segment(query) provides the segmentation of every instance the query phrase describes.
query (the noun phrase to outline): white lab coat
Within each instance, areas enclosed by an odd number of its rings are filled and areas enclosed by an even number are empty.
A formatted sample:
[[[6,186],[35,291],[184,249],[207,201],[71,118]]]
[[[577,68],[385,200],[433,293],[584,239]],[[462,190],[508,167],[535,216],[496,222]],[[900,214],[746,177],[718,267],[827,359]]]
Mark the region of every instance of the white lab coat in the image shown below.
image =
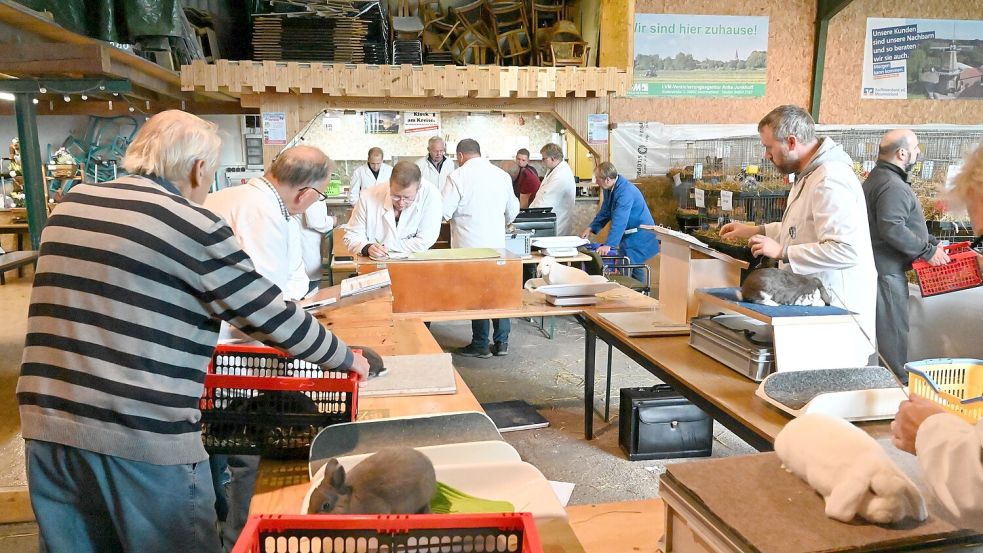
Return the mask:
[[[556,235],[561,236],[577,235],[578,231],[574,227],[573,217],[575,209],[576,184],[572,169],[566,161],[562,161],[546,174],[539,189],[529,207],[533,208],[544,207],[551,207],[557,218],[557,226]]]
[[[873,343],[875,335],[877,277],[871,245],[865,198],[859,181],[852,168],[852,160],[832,139],[824,138],[816,155],[798,176],[791,190],[783,220],[765,225],[765,235],[782,244],[788,259],[787,265],[794,273],[818,277],[830,292],[833,303],[856,313],[863,329]],[[864,362],[875,349],[869,345],[857,353],[858,362]]]
[[[959,521],[978,531],[983,529],[983,456],[983,420],[972,425],[954,415],[939,414],[928,417],[921,425],[916,436],[916,450],[923,477],[936,497]]]
[[[358,255],[365,246],[378,242],[391,251],[409,253],[428,250],[436,241],[440,232],[441,218],[441,199],[439,191],[431,184],[424,180],[420,185],[416,198],[402,213],[397,224],[388,183],[373,188],[362,195],[355,207],[346,228],[344,239],[347,248],[354,255]]]
[[[511,177],[504,171],[483,158],[478,157],[470,160],[448,176],[442,192],[444,219],[450,220],[451,248],[505,248],[505,226],[512,222],[519,211],[519,202],[513,192]]]
[[[326,233],[334,227],[334,217],[328,215],[327,206],[324,202],[319,201],[314,203],[302,214],[291,217],[290,224],[295,226],[293,231],[299,241],[299,247],[290,250],[297,254],[290,262],[292,269],[288,284],[289,296],[294,297],[304,297],[310,288],[311,281],[319,281],[323,270],[322,266],[323,262],[321,253],[322,243]]]
[[[423,179],[435,185],[438,190],[442,190],[446,180],[447,176],[451,174],[457,167],[454,161],[448,158],[443,163],[439,172],[429,160],[428,156],[424,156],[416,161],[416,165],[420,168]]]
[[[348,198],[349,203],[354,205],[357,201],[361,193],[380,184],[386,183],[390,180],[393,166],[383,163],[380,168],[378,177],[374,176],[367,164],[362,165],[355,169],[350,180],[350,188]]]
[[[250,179],[247,183],[222,189],[209,194],[203,206],[227,221],[243,250],[252,260],[256,271],[278,286],[287,300],[298,300],[299,296],[290,296],[288,284],[293,267],[293,261],[300,258],[299,238],[296,234],[296,228],[283,215],[275,192],[259,179]],[[233,339],[252,339],[223,322],[221,326],[219,342]]]

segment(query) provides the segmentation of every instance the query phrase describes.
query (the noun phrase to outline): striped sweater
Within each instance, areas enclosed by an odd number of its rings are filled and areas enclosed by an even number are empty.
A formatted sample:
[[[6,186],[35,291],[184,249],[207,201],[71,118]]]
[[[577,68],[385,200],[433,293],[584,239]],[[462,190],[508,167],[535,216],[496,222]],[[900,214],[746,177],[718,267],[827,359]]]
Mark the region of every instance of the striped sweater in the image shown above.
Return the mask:
[[[225,320],[267,344],[328,368],[349,369],[354,361],[350,349],[295,304],[283,301],[279,288],[258,274],[223,219],[187,200],[168,181],[130,176],[108,183],[75,186],[53,213],[43,233],[29,313],[27,333],[17,393],[23,438],[47,441],[118,457],[161,465],[194,463],[207,459],[201,440],[198,401],[203,392],[204,375],[217,340],[219,320]]]

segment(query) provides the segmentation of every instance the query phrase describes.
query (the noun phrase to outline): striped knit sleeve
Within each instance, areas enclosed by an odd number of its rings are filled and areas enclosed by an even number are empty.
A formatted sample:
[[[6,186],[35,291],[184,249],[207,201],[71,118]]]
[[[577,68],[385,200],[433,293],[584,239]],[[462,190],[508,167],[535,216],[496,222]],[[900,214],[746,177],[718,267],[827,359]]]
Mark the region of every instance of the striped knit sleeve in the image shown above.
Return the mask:
[[[221,219],[207,231],[211,238],[211,245],[205,248],[207,257],[202,260],[202,268],[199,272],[201,299],[210,313],[263,343],[282,350],[293,356],[331,369],[350,370],[354,361],[353,354],[345,344],[294,303],[285,301],[279,288],[257,272],[251,259],[240,247],[229,226]]]

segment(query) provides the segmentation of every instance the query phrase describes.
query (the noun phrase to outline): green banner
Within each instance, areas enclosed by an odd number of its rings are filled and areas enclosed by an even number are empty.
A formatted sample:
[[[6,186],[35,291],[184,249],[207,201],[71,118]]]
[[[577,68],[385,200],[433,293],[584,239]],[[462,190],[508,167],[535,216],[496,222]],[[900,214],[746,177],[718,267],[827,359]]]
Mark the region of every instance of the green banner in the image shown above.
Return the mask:
[[[764,95],[765,83],[728,83],[710,82],[688,83],[657,83],[649,82],[633,87],[629,92],[629,96],[694,97],[760,97]]]

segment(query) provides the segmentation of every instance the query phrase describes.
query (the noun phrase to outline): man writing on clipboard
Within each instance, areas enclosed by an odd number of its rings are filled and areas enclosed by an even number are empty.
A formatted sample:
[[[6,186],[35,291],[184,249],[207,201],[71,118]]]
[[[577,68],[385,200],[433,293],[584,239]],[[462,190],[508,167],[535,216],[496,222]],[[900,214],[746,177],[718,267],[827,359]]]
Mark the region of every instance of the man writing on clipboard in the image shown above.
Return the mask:
[[[405,254],[427,250],[435,243],[439,235],[441,220],[441,194],[433,185],[421,179],[421,171],[414,163],[403,161],[395,164],[388,184],[374,187],[363,193],[356,204],[346,228],[344,239],[347,249],[354,255],[361,255],[379,259],[388,257],[396,252]]]

